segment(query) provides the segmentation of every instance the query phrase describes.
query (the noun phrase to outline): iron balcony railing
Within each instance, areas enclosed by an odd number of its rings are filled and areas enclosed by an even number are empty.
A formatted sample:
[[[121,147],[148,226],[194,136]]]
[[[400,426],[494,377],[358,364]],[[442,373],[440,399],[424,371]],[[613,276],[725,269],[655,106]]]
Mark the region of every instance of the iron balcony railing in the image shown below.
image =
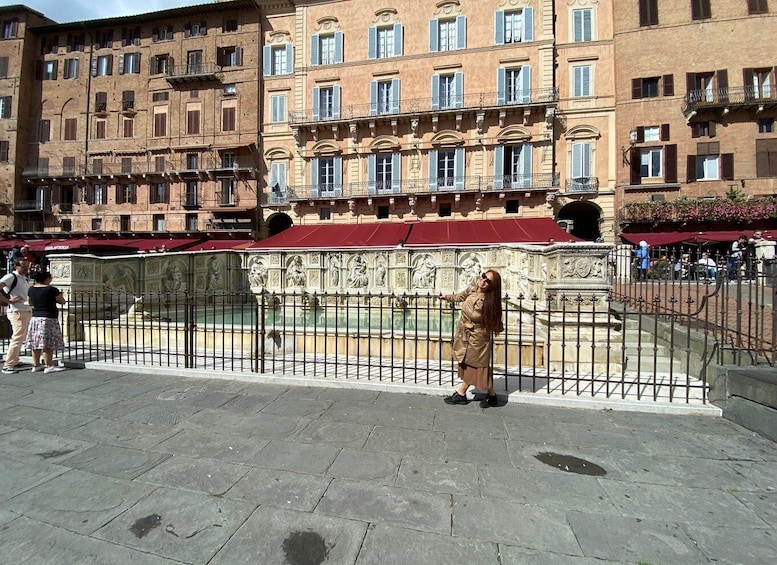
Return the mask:
[[[736,87],[726,87],[714,89],[694,90],[687,93],[683,100],[683,113],[687,116],[692,112],[707,108],[714,108],[744,105],[777,104],[777,88],[768,86],[760,86],[749,85]]]
[[[51,212],[51,202],[47,200],[43,201],[39,200],[20,200],[22,201],[15,201],[14,208],[16,212]]]
[[[201,156],[195,160],[189,160],[179,163],[170,163],[168,170],[179,173],[219,172],[252,171],[256,169],[256,164],[253,159],[247,158],[243,158],[226,161],[220,158],[213,158],[205,156]]]
[[[425,194],[448,193],[467,191],[479,191],[483,192],[512,190],[529,191],[544,191],[557,189],[559,185],[559,175],[550,173],[541,173],[532,175],[496,177],[478,176],[448,177],[429,179],[415,179],[396,181],[354,182],[341,185],[327,184],[295,186],[287,189],[288,201],[318,199],[364,197],[397,194]]]
[[[171,79],[193,77],[214,76],[221,71],[221,66],[211,62],[203,62],[199,63],[183,64],[170,66],[167,70],[166,74],[167,78]]]
[[[598,177],[576,177],[565,180],[565,190],[569,193],[597,193],[599,189],[599,181]]]
[[[557,103],[559,98],[558,88],[547,87],[532,90],[494,93],[478,93],[431,98],[423,98],[361,104],[343,105],[339,107],[312,109],[289,113],[289,121],[291,125],[300,125],[328,121],[343,121],[364,118],[389,117],[426,112],[443,112],[460,110],[517,106],[546,105]]]
[[[162,175],[173,170],[172,164],[166,161],[163,165],[154,160],[150,162],[134,162],[130,165],[119,162],[108,163],[104,162],[100,164],[90,163],[86,165],[81,164],[72,166],[24,167],[22,174],[23,178],[67,178],[81,176],[139,175],[150,174]]]

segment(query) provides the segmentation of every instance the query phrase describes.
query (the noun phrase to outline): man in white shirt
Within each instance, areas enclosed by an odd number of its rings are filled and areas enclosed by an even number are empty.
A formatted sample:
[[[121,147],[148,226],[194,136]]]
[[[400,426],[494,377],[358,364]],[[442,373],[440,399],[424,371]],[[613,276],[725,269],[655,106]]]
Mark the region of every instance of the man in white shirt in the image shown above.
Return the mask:
[[[714,260],[710,258],[708,253],[704,252],[698,262],[698,269],[697,271],[699,278],[703,278],[709,280],[715,280],[716,276],[717,266]]]
[[[16,368],[20,363],[21,348],[27,336],[28,327],[32,316],[32,308],[28,303],[28,293],[29,285],[27,277],[30,265],[26,259],[21,258],[14,261],[15,270],[7,274],[0,279],[0,289],[4,294],[0,296],[0,300],[8,306],[7,315],[12,327],[12,334],[1,373],[6,374],[16,374]]]

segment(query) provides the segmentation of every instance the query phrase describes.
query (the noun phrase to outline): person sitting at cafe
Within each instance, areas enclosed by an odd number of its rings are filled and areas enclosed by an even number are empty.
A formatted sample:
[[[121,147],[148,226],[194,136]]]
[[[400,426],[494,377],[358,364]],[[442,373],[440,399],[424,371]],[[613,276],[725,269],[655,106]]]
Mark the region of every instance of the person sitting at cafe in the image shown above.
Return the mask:
[[[697,264],[697,275],[699,279],[716,280],[717,266],[714,260],[710,257],[708,252],[703,252],[702,255]]]

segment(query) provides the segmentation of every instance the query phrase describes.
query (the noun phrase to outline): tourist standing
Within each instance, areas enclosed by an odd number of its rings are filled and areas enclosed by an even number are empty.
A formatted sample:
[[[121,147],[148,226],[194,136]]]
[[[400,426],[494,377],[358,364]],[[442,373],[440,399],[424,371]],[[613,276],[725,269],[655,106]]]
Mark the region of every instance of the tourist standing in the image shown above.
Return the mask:
[[[454,303],[462,303],[461,313],[453,343],[453,355],[458,363],[458,375],[462,382],[450,397],[444,398],[447,404],[467,404],[466,393],[470,386],[487,391],[487,396],[481,403],[481,407],[496,406],[497,402],[491,365],[492,336],[503,331],[501,293],[501,277],[497,271],[489,269],[482,274],[475,285],[460,293],[448,295],[441,295],[439,299]]]
[[[66,300],[58,288],[50,285],[52,278],[51,272],[42,271],[35,274],[35,283],[29,290],[29,300],[32,307],[32,316],[29,327],[29,335],[28,339],[32,353],[34,366],[31,371],[49,373],[62,371],[66,368],[53,365],[53,354],[55,349],[61,349],[64,345],[63,335],[58,321],[59,311],[58,305],[65,304]]]
[[[649,247],[646,241],[643,240],[639,242],[639,246],[637,250],[635,250],[637,274],[637,280],[647,280],[648,271],[650,266],[650,258]]]
[[[12,334],[2,370],[3,374],[12,374],[16,373],[16,367],[20,365],[20,358],[21,348],[27,336],[29,323],[32,315],[31,308],[27,302],[29,285],[27,278],[29,270],[29,262],[22,258],[17,258],[14,263],[14,271],[7,274],[0,279],[0,289],[4,292],[8,307],[7,315],[12,326]]]
[[[740,274],[739,272],[744,262],[745,256],[745,251],[747,247],[747,237],[744,235],[740,235],[737,241],[733,242],[731,247],[729,259],[729,267],[728,271],[729,279],[732,280],[738,279]]]

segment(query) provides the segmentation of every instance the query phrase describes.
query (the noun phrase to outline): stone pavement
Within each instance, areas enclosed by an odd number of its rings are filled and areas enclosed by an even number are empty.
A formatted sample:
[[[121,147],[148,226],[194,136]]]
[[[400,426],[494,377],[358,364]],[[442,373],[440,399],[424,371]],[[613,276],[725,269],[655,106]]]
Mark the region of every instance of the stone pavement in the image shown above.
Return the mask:
[[[515,564],[774,564],[777,553],[777,445],[728,421],[709,415],[644,413],[533,405],[500,396],[500,407],[447,406],[439,396],[353,388],[294,385],[290,381],[260,382],[239,374],[241,380],[152,370],[128,371],[80,368],[49,375],[27,371],[0,377],[0,564],[259,564],[263,565],[380,564],[508,565]]]

